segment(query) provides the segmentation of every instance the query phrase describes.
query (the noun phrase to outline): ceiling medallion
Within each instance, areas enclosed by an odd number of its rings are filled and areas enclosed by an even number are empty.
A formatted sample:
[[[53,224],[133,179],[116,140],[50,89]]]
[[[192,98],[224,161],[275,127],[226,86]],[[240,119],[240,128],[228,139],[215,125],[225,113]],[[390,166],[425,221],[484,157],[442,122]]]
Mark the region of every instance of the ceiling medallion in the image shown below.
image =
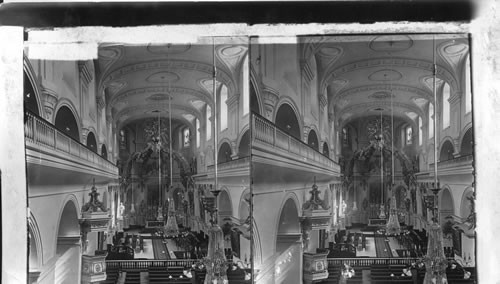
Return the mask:
[[[391,92],[385,91],[378,91],[380,92],[376,92],[368,96],[369,98],[378,99],[387,99],[391,97],[395,98],[395,95],[390,93]]]
[[[326,57],[334,57],[338,56],[341,52],[342,51],[338,48],[334,47],[324,47],[319,50],[319,55]]]
[[[160,45],[156,45],[150,44],[146,47],[148,51],[154,54],[178,54],[183,53],[190,49],[191,48],[191,44],[176,44]]]
[[[163,71],[162,72],[158,72],[153,74],[146,78],[146,81],[152,83],[162,83],[175,82],[179,80],[180,78],[180,76],[173,72]]]
[[[114,49],[109,48],[107,49],[99,49],[98,54],[99,57],[101,58],[112,59],[118,56],[119,54],[119,52],[118,51]]]
[[[414,120],[419,116],[414,112],[405,112],[405,113],[410,119]]]
[[[398,52],[407,50],[413,46],[413,40],[409,36],[403,35],[383,35],[377,37],[370,42],[369,46],[372,50],[380,52]]]
[[[428,102],[427,99],[423,98],[419,98],[417,97],[412,99],[415,104],[421,109],[425,108],[424,107],[427,103]]]
[[[150,96],[145,100],[149,101],[167,101],[171,98],[166,94],[162,94],[158,93],[159,94],[154,94]]]
[[[384,70],[380,70],[373,73],[368,76],[369,80],[374,81],[393,81],[400,80],[403,76],[401,73],[395,70],[389,69],[382,69]]]
[[[201,110],[201,109],[205,104],[205,102],[200,100],[192,100],[191,103],[192,106],[199,110]]]
[[[454,42],[451,43],[451,44],[445,47],[444,48],[445,53],[446,53],[449,55],[455,55],[460,54],[466,51],[467,51],[468,47],[466,44],[462,43],[454,44]]]
[[[225,47],[221,49],[220,53],[225,56],[230,57],[232,57],[240,55],[245,52],[246,49],[242,46],[228,46],[230,47]]]

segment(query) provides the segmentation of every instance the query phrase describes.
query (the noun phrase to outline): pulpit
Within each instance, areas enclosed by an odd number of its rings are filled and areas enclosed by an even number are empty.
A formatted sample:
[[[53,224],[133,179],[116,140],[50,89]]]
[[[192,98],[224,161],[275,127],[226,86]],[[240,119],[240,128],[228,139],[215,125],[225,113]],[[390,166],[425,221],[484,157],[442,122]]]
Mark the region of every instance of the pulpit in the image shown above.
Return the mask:
[[[81,283],[94,283],[102,281],[106,279],[106,267],[105,260],[107,253],[104,249],[104,241],[105,233],[108,229],[110,217],[104,205],[98,199],[99,192],[98,194],[95,184],[92,188],[90,195],[91,198],[89,202],[82,206],[82,217],[80,221],[83,238],[82,268]]]
[[[327,261],[328,249],[318,248],[314,251],[311,251],[309,247],[309,240],[312,231],[319,230],[329,230],[331,217],[329,209],[328,201],[321,200],[319,196],[320,192],[314,182],[311,192],[311,196],[309,200],[303,204],[302,210],[301,225],[303,241],[303,247],[304,251],[303,256],[303,279],[306,284],[318,282],[328,278],[328,265]]]

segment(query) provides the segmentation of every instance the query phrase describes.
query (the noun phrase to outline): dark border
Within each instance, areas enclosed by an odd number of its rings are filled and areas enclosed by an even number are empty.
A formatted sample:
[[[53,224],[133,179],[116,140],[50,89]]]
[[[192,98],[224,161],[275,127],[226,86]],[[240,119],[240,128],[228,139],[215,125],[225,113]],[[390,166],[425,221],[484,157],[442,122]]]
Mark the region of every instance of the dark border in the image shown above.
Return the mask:
[[[233,2],[149,2],[73,3],[69,2],[61,3],[5,3],[0,6],[0,25],[21,26],[37,28],[86,26],[102,26],[119,27],[144,25],[230,23],[263,24],[294,23],[369,23],[389,21],[442,22],[456,21],[461,22],[468,22],[475,17],[476,6],[472,0],[455,0],[451,1],[441,0],[384,0],[362,0],[338,1],[291,1]]]

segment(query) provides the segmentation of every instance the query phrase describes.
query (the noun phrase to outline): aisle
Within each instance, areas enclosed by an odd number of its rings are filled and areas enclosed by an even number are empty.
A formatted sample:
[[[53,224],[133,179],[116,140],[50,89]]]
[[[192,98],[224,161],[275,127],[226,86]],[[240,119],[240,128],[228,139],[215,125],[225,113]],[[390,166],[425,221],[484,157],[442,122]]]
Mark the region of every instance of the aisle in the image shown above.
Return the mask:
[[[163,260],[167,259],[171,259],[167,248],[162,239],[154,238],[156,239],[152,239],[153,250],[154,254],[154,259]]]
[[[393,257],[389,243],[386,239],[385,236],[379,235],[375,235],[374,240],[375,238],[375,242],[376,252],[377,257],[386,258]]]

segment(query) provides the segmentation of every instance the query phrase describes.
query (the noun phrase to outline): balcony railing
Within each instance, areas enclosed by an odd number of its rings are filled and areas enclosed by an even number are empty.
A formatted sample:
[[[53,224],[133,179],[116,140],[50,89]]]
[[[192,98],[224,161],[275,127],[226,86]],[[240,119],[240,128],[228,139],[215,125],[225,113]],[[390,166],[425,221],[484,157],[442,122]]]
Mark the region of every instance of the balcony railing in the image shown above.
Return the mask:
[[[261,143],[272,147],[272,148],[284,151],[288,153],[297,160],[304,162],[304,158],[311,162],[323,166],[332,170],[335,169],[340,170],[339,165],[332,160],[302,141],[288,134],[266,119],[258,115],[254,114],[252,123],[253,125],[254,140],[259,143]]]
[[[222,171],[227,170],[240,168],[251,165],[250,164],[250,157],[243,157],[241,158],[229,161],[222,163],[218,163],[217,168],[218,171]],[[214,169],[214,165],[209,165],[208,167],[208,171],[213,171]]]
[[[163,268],[172,267],[190,267],[196,263],[200,260],[192,259],[171,259],[169,260],[107,260],[106,264],[108,268],[133,269],[146,269],[152,267],[159,267]]]
[[[438,169],[446,169],[467,165],[472,165],[473,157],[472,153],[469,155],[462,156],[452,159],[438,162]],[[435,163],[432,163],[429,165],[430,169],[434,169],[434,167]]]
[[[79,158],[84,164],[103,170],[109,174],[118,175],[118,168],[111,162],[89,149],[84,145],[55,128],[55,126],[49,123],[40,117],[33,113],[26,111],[25,126],[25,142],[27,147],[31,146],[33,148],[38,149],[42,148],[51,150],[65,155],[69,155],[75,158],[76,162]]]

